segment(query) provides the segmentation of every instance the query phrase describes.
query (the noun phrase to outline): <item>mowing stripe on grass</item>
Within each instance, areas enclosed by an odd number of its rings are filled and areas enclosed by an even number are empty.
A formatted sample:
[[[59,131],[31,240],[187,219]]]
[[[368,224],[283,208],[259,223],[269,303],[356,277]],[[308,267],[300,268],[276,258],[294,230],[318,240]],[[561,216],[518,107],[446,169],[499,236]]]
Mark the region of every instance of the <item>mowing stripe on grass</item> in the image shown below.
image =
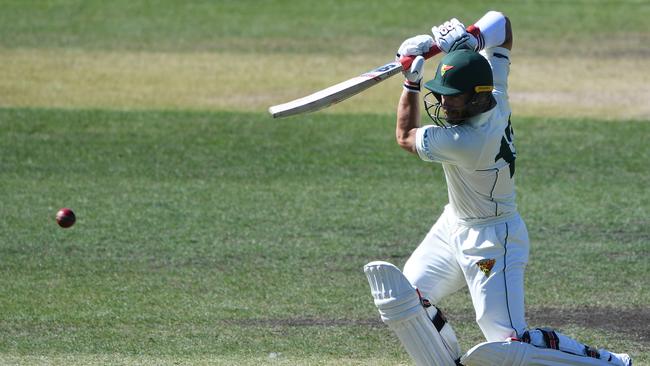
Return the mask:
[[[392,50],[387,49],[387,57],[369,56],[352,56],[275,54],[252,57],[248,54],[220,53],[109,52],[61,49],[0,49],[0,107],[21,107],[97,108],[112,109],[185,109],[265,112],[270,105],[282,103],[306,95],[357,75],[391,60]],[[558,116],[567,117],[586,116],[602,118],[650,118],[650,105],[644,100],[650,93],[650,74],[636,71],[650,69],[649,60],[641,57],[598,59],[559,57],[553,60],[523,55],[519,57],[514,53],[511,71],[510,94],[515,116]],[[328,109],[325,113],[393,113],[401,88],[401,77],[397,76],[351,99]],[[427,77],[432,77],[437,59],[428,64]]]

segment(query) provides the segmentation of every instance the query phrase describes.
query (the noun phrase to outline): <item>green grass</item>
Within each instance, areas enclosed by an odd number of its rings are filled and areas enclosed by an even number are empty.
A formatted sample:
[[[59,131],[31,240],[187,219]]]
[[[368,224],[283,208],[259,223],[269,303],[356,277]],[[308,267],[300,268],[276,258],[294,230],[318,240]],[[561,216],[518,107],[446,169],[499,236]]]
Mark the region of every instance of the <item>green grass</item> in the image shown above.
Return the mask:
[[[447,201],[441,167],[423,164],[394,145],[391,115],[311,115],[298,120],[271,121],[266,115],[223,113],[74,111],[3,108],[0,112],[2,139],[0,185],[5,195],[0,205],[4,220],[0,221],[0,289],[0,355],[31,364],[38,355],[63,364],[102,363],[102,355],[112,355],[123,362],[245,364],[249,362],[376,364],[378,358],[389,364],[407,360],[394,339],[378,320],[361,267],[370,260],[383,259],[402,265]],[[646,309],[650,299],[646,278],[650,215],[645,137],[650,131],[650,123],[527,119],[514,121],[519,154],[517,172],[521,210],[532,238],[531,264],[527,281],[529,316],[544,306],[572,310],[588,305],[600,308]],[[648,344],[640,334],[605,332],[570,323],[562,327],[598,344],[623,348],[648,361]],[[465,293],[444,302],[465,348],[481,340]],[[79,222],[69,230],[58,229],[53,218],[57,208],[67,206],[75,209]],[[270,352],[281,352],[279,359],[267,359]]]
[[[236,51],[246,53],[292,52],[353,53],[376,52],[388,43],[396,46],[406,37],[427,32],[431,26],[455,16],[468,23],[473,22],[488,10],[497,9],[512,15],[519,46],[539,47],[539,42],[554,45],[569,43],[565,50],[586,50],[582,43],[601,43],[616,39],[602,54],[610,53],[617,42],[632,43],[640,47],[647,43],[647,18],[650,13],[650,4],[646,1],[495,1],[488,4],[478,0],[458,2],[401,0],[377,2],[335,0],[298,2],[285,0],[257,1],[202,1],[182,2],[170,0],[156,1],[138,1],[120,0],[107,2],[78,0],[30,1],[4,0],[0,17],[0,45],[4,47],[56,47],[94,49]]]
[[[648,92],[649,76],[641,71],[650,68],[646,44],[650,43],[646,22],[650,14],[650,1],[499,1],[495,2],[465,1],[461,3],[419,1],[278,1],[93,1],[3,1],[0,16],[0,107],[157,110],[166,109],[254,112],[306,95],[369,70],[392,60],[395,50],[406,37],[429,32],[430,27],[454,16],[469,24],[491,8],[504,11],[512,20],[515,40],[511,81],[513,109],[516,115],[646,119],[650,118],[650,110],[644,97]],[[394,113],[394,95],[389,91],[401,87],[398,77],[357,97],[354,102],[343,103],[329,111],[348,113]],[[425,76],[431,79],[438,59],[426,63]]]
[[[393,335],[379,320],[361,267],[370,260],[387,260],[401,266],[448,202],[441,166],[425,164],[400,150],[394,142],[394,106],[385,111],[391,80],[353,102],[334,108],[335,114],[320,113],[284,120],[271,120],[263,111],[269,104],[293,98],[383,62],[402,40],[454,16],[469,24],[490,8],[510,15],[515,33],[512,94],[521,96],[517,110],[551,110],[550,116],[601,108],[606,99],[617,117],[634,108],[635,121],[528,117],[514,116],[517,148],[518,203],[531,235],[531,260],[527,274],[527,313],[531,326],[550,325],[593,345],[633,353],[636,365],[650,365],[648,259],[650,236],[650,205],[647,137],[650,131],[645,105],[646,70],[650,1],[499,1],[495,2],[387,1],[156,1],[6,0],[0,7],[0,142],[0,364],[41,365],[259,365],[396,365],[410,362]],[[464,349],[482,341],[466,291],[442,301]],[[60,229],[53,220],[57,209],[66,206],[75,210],[79,221],[69,230]],[[553,98],[578,102],[571,108],[553,102]]]

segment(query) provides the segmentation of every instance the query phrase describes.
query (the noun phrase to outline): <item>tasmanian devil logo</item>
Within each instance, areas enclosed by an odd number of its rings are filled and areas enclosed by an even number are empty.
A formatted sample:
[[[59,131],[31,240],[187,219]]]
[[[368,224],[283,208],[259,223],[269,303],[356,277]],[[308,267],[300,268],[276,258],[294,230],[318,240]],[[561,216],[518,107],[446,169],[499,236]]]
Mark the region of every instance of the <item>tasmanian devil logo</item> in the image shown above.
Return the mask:
[[[484,273],[486,277],[489,277],[489,275],[496,261],[495,259],[483,259],[479,261],[478,260],[477,265],[482,272]]]
[[[443,64],[441,68],[441,76],[444,76],[447,71],[453,69],[454,67],[453,65],[449,65]]]

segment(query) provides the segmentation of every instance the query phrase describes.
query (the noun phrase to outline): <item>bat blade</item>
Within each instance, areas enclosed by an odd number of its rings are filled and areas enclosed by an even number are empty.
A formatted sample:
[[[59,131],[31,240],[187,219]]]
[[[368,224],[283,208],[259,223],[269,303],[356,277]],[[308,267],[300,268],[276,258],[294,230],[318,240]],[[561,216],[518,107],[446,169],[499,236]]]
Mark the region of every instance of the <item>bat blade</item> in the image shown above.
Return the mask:
[[[375,85],[400,72],[404,69],[401,62],[392,62],[367,72],[361,75],[332,86],[302,98],[297,99],[286,103],[272,106],[268,109],[273,118],[279,118],[304,113],[313,112],[327,107],[349,98]]]

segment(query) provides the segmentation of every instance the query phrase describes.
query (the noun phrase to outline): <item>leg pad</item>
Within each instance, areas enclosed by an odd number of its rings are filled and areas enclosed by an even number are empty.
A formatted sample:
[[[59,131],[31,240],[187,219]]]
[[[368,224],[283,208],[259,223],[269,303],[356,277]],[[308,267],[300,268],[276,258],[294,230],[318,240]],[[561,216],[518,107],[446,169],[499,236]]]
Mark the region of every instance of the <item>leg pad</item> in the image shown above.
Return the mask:
[[[466,366],[612,366],[611,363],[601,360],[595,358],[575,355],[557,350],[543,348],[539,348],[527,343],[516,341],[507,341],[505,342],[487,342],[479,344],[471,349],[462,357],[460,362]]]
[[[443,338],[433,324],[431,319],[423,306],[416,290],[397,267],[387,262],[369,262],[363,269],[367,277],[375,303],[381,316],[382,321],[388,325],[397,335],[405,349],[418,366],[456,366],[456,356],[452,356]]]

